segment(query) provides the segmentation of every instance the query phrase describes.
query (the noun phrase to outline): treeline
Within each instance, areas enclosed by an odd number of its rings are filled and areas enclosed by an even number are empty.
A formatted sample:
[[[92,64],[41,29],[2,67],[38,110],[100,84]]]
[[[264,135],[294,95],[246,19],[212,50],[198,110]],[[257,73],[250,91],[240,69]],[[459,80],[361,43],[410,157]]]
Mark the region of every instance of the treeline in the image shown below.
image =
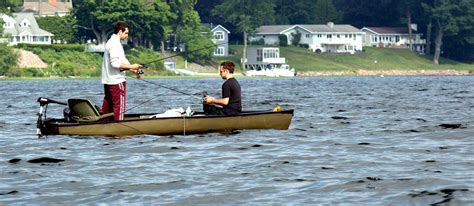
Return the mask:
[[[350,24],[358,28],[366,26],[409,27],[408,24],[418,24],[418,33],[423,33],[427,43],[428,53],[433,55],[433,60],[436,64],[440,56],[463,61],[474,61],[474,0],[351,0],[261,0],[257,1],[251,0],[204,0],[197,2],[196,9],[199,13],[203,21],[222,24],[231,31],[234,41],[243,41],[242,36],[246,33],[251,33],[259,26],[263,24],[324,24],[330,21],[341,24]]]
[[[62,17],[55,16],[47,17],[37,17],[37,21],[40,27],[54,34],[53,41],[63,43],[87,43],[94,39],[94,43],[100,44],[105,43],[113,32],[113,25],[118,21],[126,21],[130,27],[129,43],[134,47],[142,47],[154,49],[160,49],[164,51],[165,47],[175,47],[180,45],[184,45],[186,51],[198,51],[182,54],[190,61],[201,63],[206,63],[211,61],[211,54],[215,47],[211,39],[209,28],[202,27],[199,15],[194,8],[197,0],[128,0],[124,1],[120,0],[73,0],[73,9],[70,15]],[[5,13],[10,13],[19,9],[22,5],[22,1],[16,0],[0,0],[0,9]]]
[[[188,51],[204,48],[192,53],[184,53],[187,59],[202,63],[210,60],[213,47],[209,31],[201,26],[201,22],[221,24],[231,31],[231,43],[238,42],[246,45],[246,37],[251,34],[260,26],[266,24],[324,24],[330,21],[340,24],[350,24],[356,27],[371,26],[409,27],[410,24],[418,24],[418,33],[423,33],[427,43],[428,54],[433,54],[433,60],[436,64],[440,56],[463,61],[474,61],[474,0],[315,0],[182,0],[72,0],[74,8],[70,16],[62,17],[43,17],[37,19],[40,25],[55,34],[55,40],[65,41],[69,43],[83,43],[94,38],[99,43],[105,42],[112,32],[112,25],[119,20],[127,21],[131,25],[130,41],[131,45],[164,50],[167,47],[185,45]],[[21,6],[22,0],[0,0],[0,12],[6,12],[13,11]]]

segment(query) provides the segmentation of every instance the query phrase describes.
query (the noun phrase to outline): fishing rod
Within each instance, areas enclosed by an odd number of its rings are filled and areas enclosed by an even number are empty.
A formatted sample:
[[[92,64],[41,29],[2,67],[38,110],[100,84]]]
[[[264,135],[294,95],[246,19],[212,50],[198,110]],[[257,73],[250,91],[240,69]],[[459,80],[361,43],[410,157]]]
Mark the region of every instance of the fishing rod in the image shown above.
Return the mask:
[[[223,42],[223,43],[212,45],[214,46],[208,46],[204,47],[189,51],[189,52],[188,51],[182,52],[166,57],[151,61],[147,62],[143,64],[141,64],[145,67],[146,67],[145,65],[159,61],[160,61],[174,57],[182,55],[182,53],[193,53],[194,52],[206,49],[216,46],[223,45],[223,44],[227,44],[227,42]]]
[[[194,94],[190,94],[176,89],[149,81],[142,79],[138,77],[133,77],[139,80],[140,80],[150,84],[176,92],[182,94],[198,99],[203,102],[203,98]],[[183,53],[179,53],[174,55],[173,55],[155,60],[142,64],[143,68],[147,68],[147,66],[145,65],[155,62],[160,61],[174,57],[181,55]],[[227,42],[223,42],[225,43],[222,43],[211,46],[204,47],[186,52],[184,53],[191,53],[205,49],[224,44]],[[124,113],[140,106],[148,102],[158,97],[156,97],[154,98],[153,98],[124,111]],[[138,69],[137,74],[144,74],[144,73],[143,69]]]

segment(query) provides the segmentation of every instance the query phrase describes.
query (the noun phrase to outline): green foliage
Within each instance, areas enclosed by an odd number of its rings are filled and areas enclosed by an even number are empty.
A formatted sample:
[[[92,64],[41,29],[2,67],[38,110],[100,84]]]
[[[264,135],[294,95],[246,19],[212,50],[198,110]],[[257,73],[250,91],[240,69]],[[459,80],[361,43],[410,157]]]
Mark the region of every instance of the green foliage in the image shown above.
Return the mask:
[[[253,41],[250,42],[251,45],[265,45],[265,40],[263,38]],[[283,42],[281,40],[280,38],[280,42]],[[281,46],[281,43],[280,44]]]
[[[332,22],[336,23],[340,22],[341,18],[341,15],[334,5],[332,1],[333,0],[318,0],[315,5],[315,10],[314,10],[316,15],[314,24],[315,23],[320,24],[324,24],[328,22]]]
[[[171,23],[170,28],[172,33],[176,34],[177,38],[177,44],[184,43],[186,51],[182,54],[187,60],[199,63],[205,64],[211,61],[212,53],[215,48],[215,44],[211,41],[212,37],[208,28],[204,28],[200,26],[201,21],[198,13],[194,9],[197,0],[171,0],[169,2],[171,9],[174,13],[173,18],[170,23]]]
[[[36,46],[22,47],[23,49],[31,51],[39,56],[44,62],[48,64],[48,68],[42,70],[42,76],[58,76],[62,77],[73,76],[100,76],[101,71],[102,55],[95,53],[88,53],[83,51],[85,47],[81,46],[82,50],[80,51],[76,50],[79,48],[73,48],[78,45],[50,45],[38,46],[34,45]],[[27,75],[27,73],[22,73],[22,75]]]
[[[256,28],[262,25],[274,24],[274,9],[275,5],[272,0],[261,0],[257,1],[249,0],[224,0],[223,3],[215,7],[212,11],[213,16],[215,16],[221,19],[225,22],[230,23],[236,26],[237,31],[242,33],[246,32],[250,34],[254,32]]]
[[[212,58],[212,53],[216,46],[211,40],[210,33],[207,33],[207,35],[203,35],[197,32],[191,32],[187,34],[189,35],[184,36],[186,44],[186,50],[184,54],[185,57],[190,61],[202,64],[206,64],[211,62]]]
[[[165,27],[168,23],[171,13],[168,4],[161,0],[149,1],[133,1],[129,0],[125,1],[116,0],[104,1],[78,0],[73,11],[78,20],[82,32],[85,30],[92,32],[99,43],[106,42],[113,30],[113,25],[118,21],[126,21],[130,27],[130,34],[129,39],[135,44],[145,46],[152,44],[157,45],[161,40],[165,39],[167,35]],[[87,36],[86,39],[91,37]],[[86,33],[85,35],[91,35]]]
[[[21,48],[27,50],[33,51],[37,48],[41,50],[42,49],[46,49],[53,50],[57,52],[68,51],[72,51],[83,52],[85,49],[84,45],[76,44],[34,44],[20,43],[16,45],[17,48]]]
[[[0,13],[5,13],[9,15],[14,11],[23,5],[23,0],[0,0]]]
[[[297,46],[298,46],[301,40],[301,38],[302,34],[299,32],[295,32],[297,33],[291,33],[292,37],[291,41],[292,43],[292,45]]]
[[[165,69],[164,68],[163,61],[155,61],[153,60],[158,60],[162,58],[159,54],[159,53],[152,51],[154,50],[144,48],[142,47],[138,47],[126,52],[127,59],[131,62],[130,63],[146,64],[145,66],[149,68],[147,69],[154,72]]]
[[[4,25],[3,19],[0,18],[0,38],[3,37],[3,30],[4,32],[3,23]]]
[[[288,40],[286,35],[282,34],[280,34],[279,37],[279,42],[280,46],[288,46]]]
[[[11,68],[16,67],[19,56],[11,47],[9,47],[5,44],[0,44],[0,76],[5,75],[7,71]]]
[[[37,17],[36,19],[39,26],[41,28],[54,34],[53,40],[59,40],[62,42],[66,41],[68,43],[77,43],[78,41],[75,35],[77,32],[77,21],[72,15],[62,16],[64,17],[55,16]]]

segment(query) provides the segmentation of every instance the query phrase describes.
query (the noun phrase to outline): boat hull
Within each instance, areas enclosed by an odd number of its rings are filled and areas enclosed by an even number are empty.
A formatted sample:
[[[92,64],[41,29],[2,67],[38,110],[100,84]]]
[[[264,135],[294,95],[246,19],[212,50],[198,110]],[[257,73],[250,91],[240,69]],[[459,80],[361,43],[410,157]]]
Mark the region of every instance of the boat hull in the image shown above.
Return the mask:
[[[124,121],[117,122],[111,121],[101,122],[85,123],[67,122],[63,119],[52,119],[45,121],[41,128],[41,133],[45,135],[70,135],[93,136],[119,136],[142,135],[146,134],[151,135],[181,135],[214,132],[223,132],[236,130],[255,129],[270,129],[285,130],[289,128],[293,115],[293,110],[287,110],[275,112],[270,111],[260,112],[245,112],[239,115],[229,116],[208,116],[200,114],[190,117],[148,118],[148,114],[135,114],[127,115]]]

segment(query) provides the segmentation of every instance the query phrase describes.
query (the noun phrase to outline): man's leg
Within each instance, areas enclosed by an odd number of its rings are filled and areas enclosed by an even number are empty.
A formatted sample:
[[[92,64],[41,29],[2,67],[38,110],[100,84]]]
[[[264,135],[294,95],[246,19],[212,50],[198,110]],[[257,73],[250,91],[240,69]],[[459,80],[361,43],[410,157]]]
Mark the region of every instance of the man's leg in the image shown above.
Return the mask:
[[[104,84],[104,97],[102,107],[102,113],[110,113],[111,111],[112,100],[111,91],[110,85],[108,85]]]
[[[117,121],[123,120],[126,106],[126,82],[122,82],[122,83],[115,85],[113,85],[112,93],[112,97],[114,116],[114,120]]]

